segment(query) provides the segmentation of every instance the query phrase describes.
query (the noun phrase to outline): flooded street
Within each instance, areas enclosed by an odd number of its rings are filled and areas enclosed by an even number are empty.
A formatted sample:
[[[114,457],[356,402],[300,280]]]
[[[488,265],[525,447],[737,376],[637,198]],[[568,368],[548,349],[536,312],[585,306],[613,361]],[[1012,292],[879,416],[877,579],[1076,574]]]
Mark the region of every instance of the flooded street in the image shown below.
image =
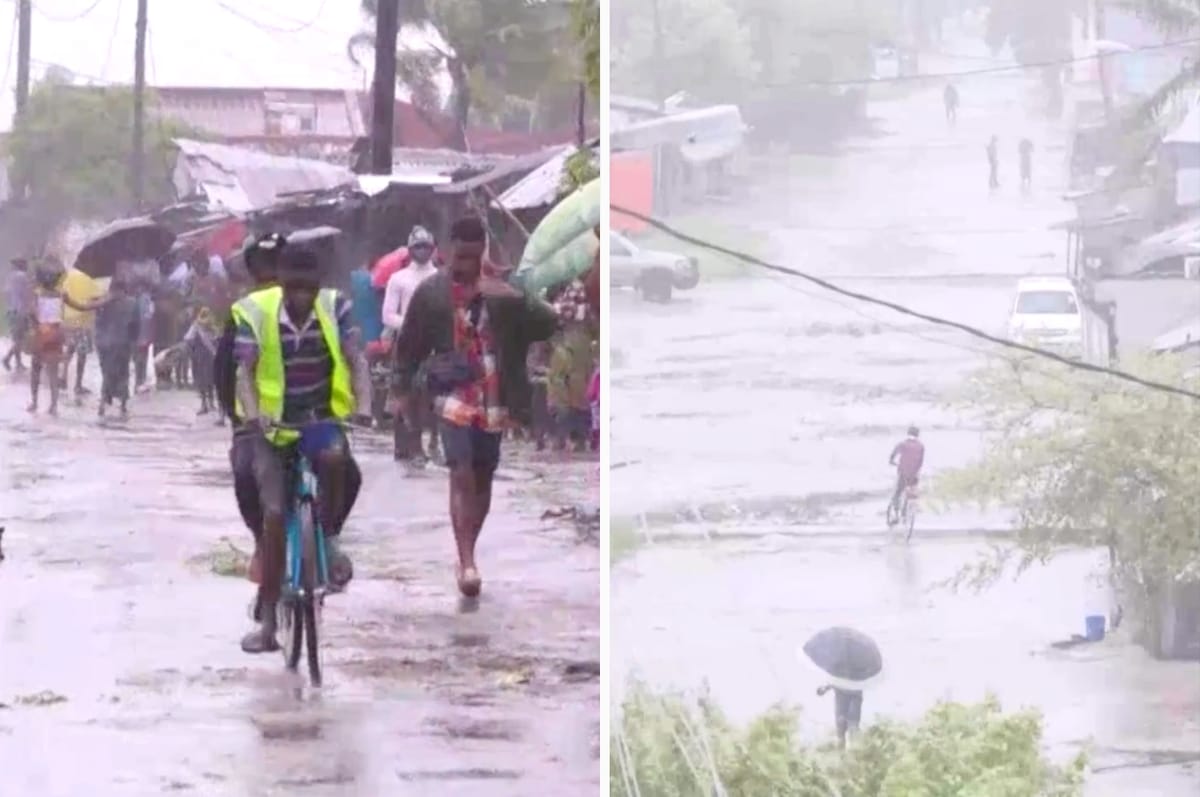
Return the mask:
[[[345,549],[356,562],[356,578],[348,592],[327,602],[323,628],[326,686],[317,693],[286,673],[279,654],[248,658],[239,648],[253,587],[242,579],[221,574],[235,547],[249,552],[253,542],[238,517],[228,474],[228,431],[194,418],[195,397],[163,392],[135,402],[129,424],[98,424],[93,406],[64,408],[61,419],[25,415],[26,384],[7,379],[0,388],[0,444],[5,452],[5,477],[0,484],[0,524],[7,525],[0,578],[0,763],[6,794],[133,796],[178,792],[217,797],[251,795],[425,795],[595,794],[599,787],[599,547],[569,524],[539,520],[545,509],[595,501],[595,462],[537,455],[525,444],[507,444],[491,515],[479,547],[485,594],[474,610],[457,602],[444,470],[406,477],[392,461],[389,437],[359,432],[354,440],[365,483],[345,532]]]
[[[909,547],[889,538],[883,512],[896,478],[887,457],[910,423],[921,427],[927,478],[975,459],[983,451],[982,429],[947,403],[957,386],[999,352],[981,340],[829,294],[803,280],[757,274],[749,278],[706,283],[663,307],[613,293],[612,515],[617,531],[631,539],[612,576],[613,679],[637,673],[657,683],[692,689],[707,680],[719,705],[745,720],[781,700],[800,705],[806,732],[830,736],[833,729],[833,701],[814,696],[820,681],[797,658],[798,646],[823,626],[852,625],[876,638],[884,655],[885,681],[865,698],[866,717],[919,715],[937,699],[976,700],[993,691],[1009,709],[1032,705],[1044,711],[1051,750],[1063,757],[1085,746],[1093,752],[1088,797],[1186,795],[1200,788],[1200,710],[1200,664],[1154,662],[1121,631],[1100,644],[1060,652],[1049,645],[1082,631],[1091,553],[1075,553],[976,595],[952,593],[939,585],[1003,536],[1005,514],[924,509]],[[844,287],[1002,334],[1018,276],[1064,273],[1065,234],[1047,229],[1071,213],[1059,198],[1064,151],[1058,127],[1032,115],[1029,81],[1003,73],[967,84],[956,129],[945,126],[939,86],[871,104],[878,134],[858,138],[836,157],[796,159],[796,168],[747,192],[747,206],[705,211],[749,230],[746,245],[773,261],[829,278]],[[1025,198],[1017,188],[1016,141],[1027,134],[1036,142],[1034,193]],[[984,146],[992,133],[1001,138],[1001,191],[989,197]],[[930,62],[925,73],[964,67]]]

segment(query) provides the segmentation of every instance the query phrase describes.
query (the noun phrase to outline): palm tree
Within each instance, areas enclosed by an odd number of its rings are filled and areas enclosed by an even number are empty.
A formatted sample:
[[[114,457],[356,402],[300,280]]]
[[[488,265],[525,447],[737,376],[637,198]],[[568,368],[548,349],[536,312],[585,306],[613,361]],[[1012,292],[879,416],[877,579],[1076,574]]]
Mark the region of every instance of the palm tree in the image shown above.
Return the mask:
[[[480,105],[498,111],[511,96],[534,100],[549,87],[562,83],[562,66],[567,48],[564,44],[571,32],[570,7],[562,0],[400,0],[400,26],[402,31],[426,33],[424,46],[402,46],[397,56],[397,80],[410,90],[415,105],[426,110],[441,109],[441,94],[436,83],[439,75],[448,74],[452,87],[448,105],[455,122],[454,139],[446,144],[462,151],[467,148],[466,133],[472,113]],[[374,33],[365,31],[352,37],[348,45],[349,56],[357,65],[361,48],[374,46]],[[364,13],[373,20],[378,8],[378,0],[361,0]],[[596,49],[598,55],[598,23]]]
[[[1128,120],[1129,124],[1136,128],[1144,128],[1157,122],[1164,114],[1178,107],[1180,103],[1193,103],[1200,88],[1200,0],[1122,0],[1121,6],[1156,28],[1171,40],[1193,40],[1187,45],[1181,45],[1181,49],[1190,53],[1190,57],[1184,59],[1179,71],[1133,109]]]
[[[572,7],[574,35],[582,48],[583,81],[594,98],[600,96],[601,50],[600,43],[601,21],[600,7],[598,0],[573,0]]]

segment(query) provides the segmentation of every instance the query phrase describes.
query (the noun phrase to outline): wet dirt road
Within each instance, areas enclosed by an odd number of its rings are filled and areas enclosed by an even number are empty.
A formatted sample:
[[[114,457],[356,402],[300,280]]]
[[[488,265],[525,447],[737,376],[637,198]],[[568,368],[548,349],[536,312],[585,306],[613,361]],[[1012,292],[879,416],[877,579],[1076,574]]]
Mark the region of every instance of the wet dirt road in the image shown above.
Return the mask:
[[[25,385],[0,385],[0,444],[5,452],[0,504],[6,557],[0,572],[0,794],[132,796],[172,793],[214,795],[425,795],[595,794],[598,784],[599,547],[572,528],[539,520],[545,509],[593,500],[595,462],[559,462],[510,445],[480,548],[485,594],[475,609],[459,605],[454,585],[443,472],[401,477],[381,437],[355,436],[366,483],[345,535],[358,576],[347,594],[329,600],[324,620],[326,687],[300,690],[278,655],[249,658],[238,649],[252,588],[242,579],[217,574],[232,545],[249,550],[249,536],[238,519],[227,475],[227,432],[193,420],[193,398],[163,393],[137,403],[130,423],[99,426],[91,408],[67,408],[59,420],[24,415]]]
[[[828,625],[853,624],[879,639],[889,675],[865,703],[868,716],[918,714],[939,698],[976,699],[993,690],[1011,707],[1034,705],[1046,714],[1048,742],[1057,755],[1091,745],[1094,751],[1089,797],[1138,795],[1171,797],[1195,793],[1200,781],[1200,758],[1200,665],[1153,662],[1120,632],[1099,645],[1058,653],[1049,644],[1081,632],[1090,556],[1070,556],[977,596],[950,593],[937,587],[1005,528],[1005,516],[964,511],[922,515],[915,543],[906,547],[888,539],[882,513],[894,478],[886,456],[909,423],[919,424],[927,446],[927,476],[970,460],[981,453],[981,430],[944,404],[947,396],[994,353],[981,341],[829,295],[798,281],[766,277],[705,285],[662,308],[618,292],[613,298],[612,446],[613,523],[637,536],[633,551],[614,567],[611,616],[614,678],[637,672],[653,681],[692,688],[706,678],[720,703],[743,719],[782,699],[799,704],[809,733],[832,733],[832,705],[814,694],[816,679],[795,654],[808,635]],[[1028,96],[1023,80],[1005,77],[965,86],[957,130],[945,129],[938,90],[875,105],[885,135],[852,143],[848,153],[751,192],[764,203],[729,212],[770,241],[771,257],[829,277],[854,289],[1000,333],[1018,275],[1062,272],[1063,238],[1045,227],[1067,216],[1053,184],[1057,130],[1018,112]],[[1038,189],[1027,198],[1014,189],[1016,139],[1028,133],[1038,145]],[[1001,136],[1003,190],[989,197],[983,148],[993,131]]]

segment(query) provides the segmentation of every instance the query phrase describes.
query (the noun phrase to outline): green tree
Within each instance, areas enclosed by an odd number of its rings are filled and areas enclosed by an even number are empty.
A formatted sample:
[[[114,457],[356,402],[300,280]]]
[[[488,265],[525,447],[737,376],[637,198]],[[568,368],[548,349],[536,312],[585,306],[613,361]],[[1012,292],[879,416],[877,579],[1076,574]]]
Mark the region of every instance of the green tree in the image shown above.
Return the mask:
[[[622,797],[676,797],[680,795],[778,795],[782,797],[909,797],[915,795],[971,795],[975,797],[1079,797],[1086,761],[1082,755],[1061,768],[1047,761],[1041,751],[1042,723],[1037,712],[1004,713],[994,699],[976,705],[938,704],[916,723],[882,722],[864,729],[844,754],[829,745],[804,745],[798,732],[796,712],[785,707],[772,708],[741,729],[733,724],[707,696],[695,703],[675,693],[658,693],[636,681],[626,693],[610,744],[610,793]]]
[[[599,97],[601,90],[601,10],[598,0],[573,0],[572,7],[574,36],[581,48],[582,78],[592,96]]]
[[[760,66],[754,55],[750,33],[731,0],[650,0],[638,3],[626,2],[612,4],[611,73],[615,92],[660,100],[679,91],[686,91],[703,100],[711,102],[735,102],[759,75]],[[661,25],[661,51],[655,18],[656,4]]]
[[[1193,98],[1200,87],[1200,43],[1193,43],[1189,48],[1180,48],[1179,53],[1186,55],[1178,72],[1136,107],[1129,116],[1129,123],[1135,127],[1144,127],[1156,121],[1164,111],[1174,106],[1182,99]],[[1120,6],[1136,14],[1172,40],[1200,39],[1200,0],[1125,0]]]
[[[574,34],[571,6],[562,0],[403,0],[400,4],[400,22],[403,33],[433,33],[423,46],[401,46],[397,60],[397,80],[411,91],[416,105],[429,111],[440,107],[437,77],[448,73],[453,87],[449,105],[456,127],[454,147],[466,149],[466,132],[474,112],[485,111],[497,116],[517,105],[536,111],[576,85],[581,78],[578,66],[563,66],[579,62],[580,45]],[[363,32],[350,39],[349,50],[353,60],[359,46],[373,46],[374,32]],[[372,21],[377,14],[378,0],[362,0],[363,11]]]
[[[938,479],[937,492],[945,501],[1010,508],[1015,516],[1014,544],[1001,547],[962,575],[984,585],[1015,564],[1022,569],[1069,549],[1107,547],[1113,555],[1114,575],[1121,584],[1153,593],[1169,580],[1200,571],[1200,401],[1043,363],[1017,358],[974,377],[962,398],[964,405],[987,425],[991,442],[981,460]],[[1173,355],[1127,364],[1137,373],[1164,383],[1200,387],[1196,375],[1187,376],[1184,363]]]
[[[133,116],[133,93],[128,87],[81,87],[54,81],[44,81],[34,88],[25,114],[16,122],[8,143],[12,184],[27,186],[31,215],[46,224],[40,235],[46,236],[61,222],[71,218],[111,218],[129,212],[134,205],[129,178]],[[175,201],[171,177],[177,155],[171,139],[185,131],[180,126],[167,122],[157,123],[152,119],[146,127],[146,201],[151,207]]]

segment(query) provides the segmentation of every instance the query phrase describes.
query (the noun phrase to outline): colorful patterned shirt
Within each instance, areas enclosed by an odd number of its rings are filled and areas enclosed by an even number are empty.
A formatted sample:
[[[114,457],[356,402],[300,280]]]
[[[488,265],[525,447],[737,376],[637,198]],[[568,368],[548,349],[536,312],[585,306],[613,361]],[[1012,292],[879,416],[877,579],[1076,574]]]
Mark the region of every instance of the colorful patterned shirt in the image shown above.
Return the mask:
[[[454,284],[451,289],[454,312],[454,350],[464,356],[478,377],[474,382],[457,388],[449,394],[435,399],[435,405],[439,415],[446,421],[458,426],[475,426],[489,432],[502,432],[507,426],[508,412],[500,403],[500,388],[495,343],[485,300],[476,288]]]

